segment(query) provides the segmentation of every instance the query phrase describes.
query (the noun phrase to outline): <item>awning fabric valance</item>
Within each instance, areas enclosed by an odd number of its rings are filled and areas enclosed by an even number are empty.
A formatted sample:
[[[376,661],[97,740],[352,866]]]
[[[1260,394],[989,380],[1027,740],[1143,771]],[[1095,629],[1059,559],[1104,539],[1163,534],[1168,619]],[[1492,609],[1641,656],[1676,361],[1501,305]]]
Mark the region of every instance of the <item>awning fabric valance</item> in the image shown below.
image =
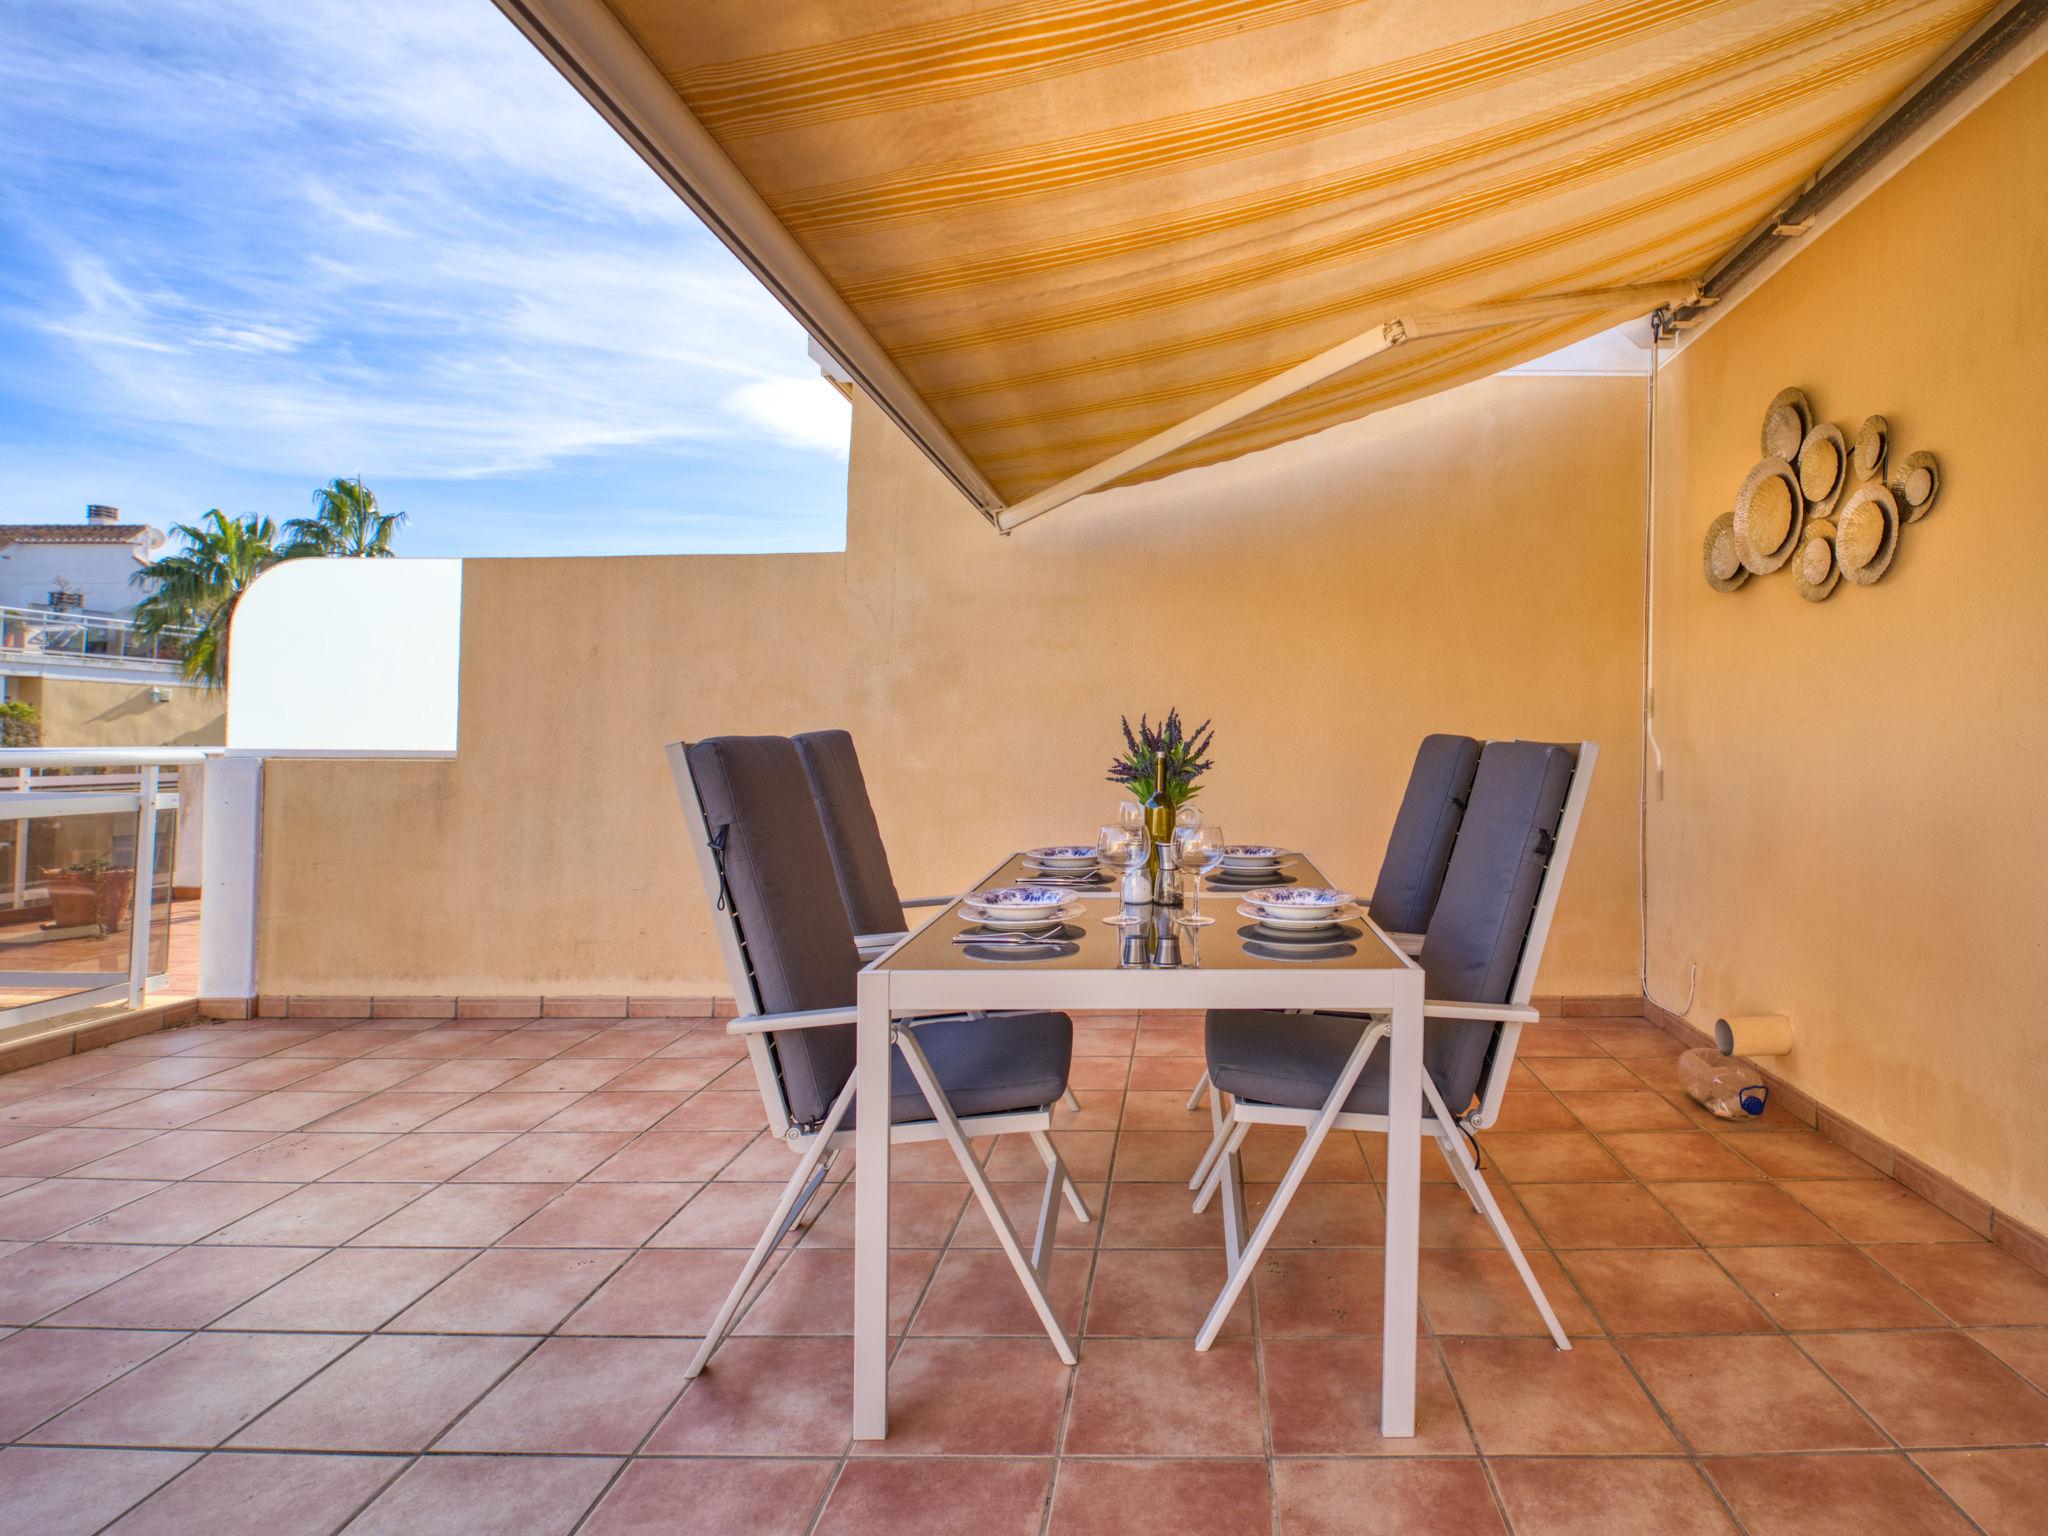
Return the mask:
[[[1367,349],[1370,355],[1117,476],[1137,480],[1251,451],[1507,367],[1654,307],[1657,293],[1694,279],[1995,6],[1981,0],[1149,0],[503,0],[499,1],[985,510],[1013,507],[1316,356],[1399,318],[1506,303],[1508,319]]]

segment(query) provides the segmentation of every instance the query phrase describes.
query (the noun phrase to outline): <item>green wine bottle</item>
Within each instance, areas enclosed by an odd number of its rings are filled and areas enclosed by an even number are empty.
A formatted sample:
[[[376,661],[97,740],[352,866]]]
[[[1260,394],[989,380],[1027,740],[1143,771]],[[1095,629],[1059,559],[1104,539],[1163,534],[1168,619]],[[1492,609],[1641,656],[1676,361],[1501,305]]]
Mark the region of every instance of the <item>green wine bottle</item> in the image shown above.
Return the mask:
[[[1159,892],[1163,860],[1162,847],[1171,843],[1174,835],[1175,809],[1171,802],[1167,785],[1167,752],[1161,747],[1156,757],[1151,791],[1143,802],[1144,821],[1150,842],[1148,858],[1148,872],[1154,892]]]

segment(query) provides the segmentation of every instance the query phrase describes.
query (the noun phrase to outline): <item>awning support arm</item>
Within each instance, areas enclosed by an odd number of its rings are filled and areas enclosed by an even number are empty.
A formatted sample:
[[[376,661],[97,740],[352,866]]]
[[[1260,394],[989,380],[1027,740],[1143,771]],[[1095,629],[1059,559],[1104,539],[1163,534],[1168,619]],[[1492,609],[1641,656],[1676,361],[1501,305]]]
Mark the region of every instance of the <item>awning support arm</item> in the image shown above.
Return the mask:
[[[1377,354],[1411,340],[1581,314],[1632,308],[1642,313],[1693,299],[1697,286],[1689,280],[1563,294],[1392,317],[1007,508],[990,519],[1005,535],[1027,522],[1207,436],[1266,407],[1324,381]]]

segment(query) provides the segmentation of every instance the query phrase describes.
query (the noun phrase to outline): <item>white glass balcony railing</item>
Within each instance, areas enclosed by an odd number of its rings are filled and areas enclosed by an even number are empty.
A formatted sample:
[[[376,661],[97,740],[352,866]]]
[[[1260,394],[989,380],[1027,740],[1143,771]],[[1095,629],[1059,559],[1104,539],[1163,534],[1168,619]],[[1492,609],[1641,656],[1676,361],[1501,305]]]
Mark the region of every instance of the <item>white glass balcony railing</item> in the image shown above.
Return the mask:
[[[89,666],[99,665],[126,670],[145,669],[175,673],[195,630],[166,630],[154,635],[143,635],[130,620],[71,611],[0,606],[0,657],[47,660]]]

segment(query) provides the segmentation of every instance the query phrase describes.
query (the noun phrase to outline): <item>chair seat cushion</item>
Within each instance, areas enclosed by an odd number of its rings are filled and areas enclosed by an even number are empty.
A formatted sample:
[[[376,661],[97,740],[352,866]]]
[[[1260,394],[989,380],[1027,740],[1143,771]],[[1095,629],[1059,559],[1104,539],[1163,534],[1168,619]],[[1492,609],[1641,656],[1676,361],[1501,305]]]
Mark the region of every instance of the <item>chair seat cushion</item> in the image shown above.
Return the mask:
[[[1040,1109],[1058,1100],[1068,1086],[1073,1040],[1071,1019],[1063,1013],[1039,1012],[938,1019],[913,1026],[917,1037],[955,1114],[961,1117]],[[930,1120],[933,1115],[900,1049],[892,1051],[892,1123]],[[856,1099],[848,1124],[857,1117],[859,1105]]]
[[[1209,1074],[1215,1087],[1242,1100],[1291,1108],[1321,1108],[1369,1021],[1363,1018],[1323,1014],[1293,1014],[1261,1010],[1211,1010],[1205,1018],[1205,1049]],[[1343,1109],[1350,1113],[1384,1115],[1388,1107],[1389,1049],[1384,1040],[1373,1051]]]

